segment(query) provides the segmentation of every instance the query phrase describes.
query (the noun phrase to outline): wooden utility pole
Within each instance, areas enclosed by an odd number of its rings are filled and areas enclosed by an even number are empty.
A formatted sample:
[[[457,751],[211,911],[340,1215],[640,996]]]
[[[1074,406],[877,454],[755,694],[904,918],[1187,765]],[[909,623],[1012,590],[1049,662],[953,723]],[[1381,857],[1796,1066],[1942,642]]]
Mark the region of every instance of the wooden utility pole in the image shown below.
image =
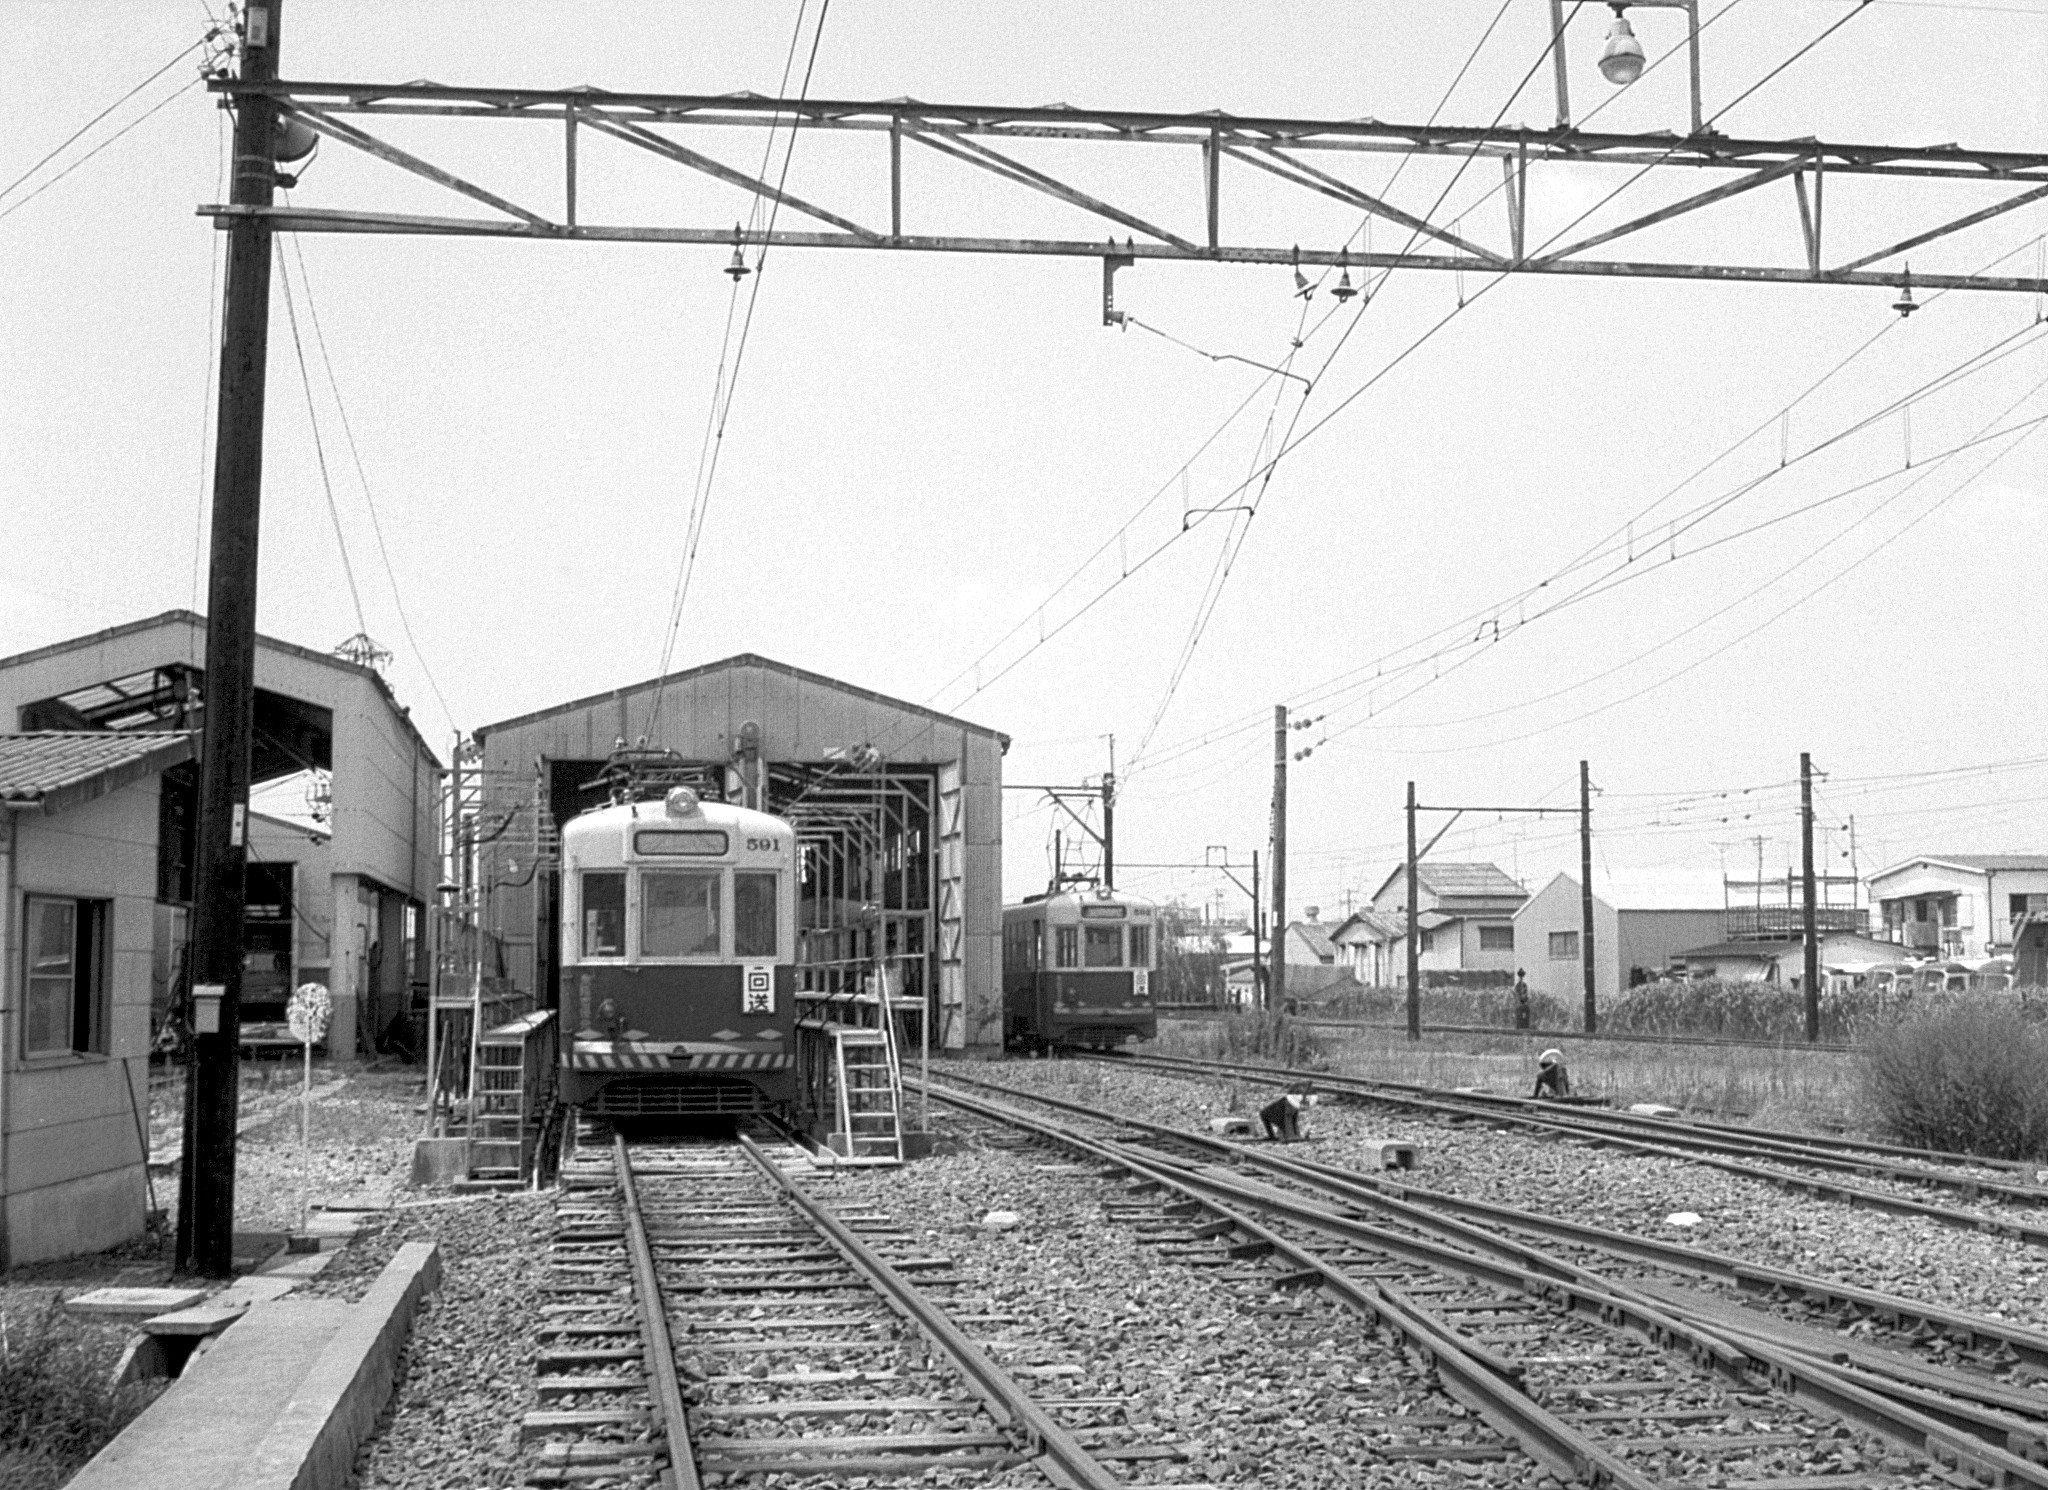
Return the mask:
[[[1812,794],[1812,770],[1810,753],[1802,752],[1800,758],[1801,797],[1803,984],[1806,1039],[1811,1043],[1818,1043],[1820,1028],[1819,976],[1819,950],[1817,920],[1816,878],[1814,862],[1814,816]]]
[[[1270,965],[1268,996],[1270,1009],[1284,1009],[1285,989],[1285,947],[1287,935],[1286,904],[1286,874],[1288,709],[1284,704],[1274,706],[1274,774],[1272,808],[1272,845],[1273,927],[1268,950]]]
[[[1596,1002],[1596,970],[1594,904],[1592,886],[1592,853],[1589,762],[1582,760],[1580,764],[1580,811],[1582,924],[1581,929],[1583,976],[1583,1028],[1588,1035],[1594,1033],[1597,1025]]]
[[[196,1033],[187,1091],[186,1132],[176,1244],[177,1266],[215,1279],[232,1276],[240,995],[242,986],[245,844],[251,753],[258,554],[272,229],[262,215],[244,215],[227,224],[228,260],[221,344],[203,703],[200,798],[190,965],[194,990],[218,991],[216,1028]],[[260,95],[239,96],[234,134],[232,203],[265,210],[273,204],[278,106]],[[241,38],[240,79],[266,84],[276,80],[281,0],[248,5]]]
[[[1415,781],[1408,782],[1406,811],[1407,847],[1406,876],[1406,995],[1408,1036],[1411,1041],[1419,1041],[1421,1032],[1418,909],[1417,795]]]
[[[1254,944],[1254,955],[1252,965],[1252,1003],[1260,1008],[1265,1005],[1261,985],[1266,968],[1262,944],[1262,929],[1264,915],[1260,893],[1260,860],[1258,850],[1252,850],[1251,916],[1251,932]]]

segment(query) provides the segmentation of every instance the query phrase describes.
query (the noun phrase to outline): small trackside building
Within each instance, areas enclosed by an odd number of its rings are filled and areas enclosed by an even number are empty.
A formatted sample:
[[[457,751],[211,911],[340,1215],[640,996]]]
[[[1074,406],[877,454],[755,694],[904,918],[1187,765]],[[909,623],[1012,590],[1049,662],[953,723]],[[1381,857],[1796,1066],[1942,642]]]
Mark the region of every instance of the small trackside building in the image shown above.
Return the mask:
[[[1704,889],[1692,894],[1655,893],[1623,886],[1594,896],[1595,998],[1605,1000],[1625,988],[1665,972],[1688,951],[1723,936],[1724,912],[1713,893]],[[1514,924],[1518,963],[1532,992],[1545,995],[1571,1008],[1583,998],[1583,902],[1579,880],[1559,872],[1516,913]]]
[[[476,873],[488,897],[484,920],[503,950],[506,979],[547,1007],[560,1007],[562,952],[554,844],[564,823],[607,802],[600,778],[610,754],[622,745],[672,753],[677,780],[705,798],[755,807],[796,824],[802,867],[798,906],[799,962],[845,967],[855,978],[881,958],[904,998],[930,1011],[932,1049],[992,1053],[1002,1049],[1001,765],[1010,740],[995,730],[753,654],[743,654],[478,728],[456,771],[458,824],[478,823]]]
[[[1925,854],[1892,866],[1868,878],[1870,898],[1879,913],[1882,940],[1895,945],[1897,955],[1915,957],[1981,958],[2012,951],[2016,929],[2032,914],[2048,912],[2048,853],[1991,855]]]
[[[91,732],[0,734],[0,1268],[102,1250],[141,1235],[145,1224],[147,1108],[160,791],[163,773],[192,759],[195,739],[188,733],[131,735]]]

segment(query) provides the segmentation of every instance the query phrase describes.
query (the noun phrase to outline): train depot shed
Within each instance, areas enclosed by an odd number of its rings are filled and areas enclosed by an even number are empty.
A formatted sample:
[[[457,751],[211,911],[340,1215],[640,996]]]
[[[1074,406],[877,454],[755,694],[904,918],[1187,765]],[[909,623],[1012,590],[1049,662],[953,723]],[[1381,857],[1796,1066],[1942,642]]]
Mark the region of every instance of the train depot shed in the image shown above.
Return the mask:
[[[664,755],[675,778],[706,797],[760,808],[794,822],[800,843],[799,960],[857,981],[884,965],[892,992],[929,1013],[932,1049],[993,1051],[1001,1048],[1001,773],[1008,737],[994,730],[757,655],[744,654],[479,728],[471,751],[455,764],[459,814],[475,823],[485,925],[497,934],[510,982],[532,990],[546,1007],[560,1006],[559,881],[553,849],[560,824],[607,801],[603,774],[612,751],[628,744]]]
[[[440,764],[380,673],[361,662],[260,635],[257,642],[242,1009],[244,1037],[254,1043],[283,1035],[284,1004],[294,986],[309,981],[328,985],[335,1001],[327,1051],[345,1059],[370,1048],[395,1019],[403,1024],[427,975],[425,911],[437,879]],[[189,610],[176,610],[0,660],[0,730],[94,736],[157,743],[203,729],[205,619]],[[160,1023],[181,993],[196,850],[198,768],[196,747],[152,786],[156,814],[149,823],[151,923],[141,933],[148,951],[151,1000]]]

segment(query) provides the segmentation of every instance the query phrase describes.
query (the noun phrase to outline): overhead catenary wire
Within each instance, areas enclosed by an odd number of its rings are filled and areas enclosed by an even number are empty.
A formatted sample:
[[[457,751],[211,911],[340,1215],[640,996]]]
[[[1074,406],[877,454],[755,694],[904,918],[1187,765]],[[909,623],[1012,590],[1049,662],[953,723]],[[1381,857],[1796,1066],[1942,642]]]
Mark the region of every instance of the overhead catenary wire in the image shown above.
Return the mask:
[[[12,193],[93,128],[195,51],[207,46],[225,33],[217,23],[196,41],[183,48],[171,58],[92,117],[27,169],[0,188],[0,199]],[[188,90],[194,84],[189,84],[172,94],[172,99]],[[70,167],[57,178],[84,163],[82,159]],[[87,154],[85,159],[89,159],[102,146]],[[170,102],[168,97],[163,103]],[[140,123],[140,118],[133,123]],[[163,107],[161,102],[157,107]],[[44,188],[39,187],[38,192]]]
[[[699,474],[670,608],[646,733],[655,737],[666,690],[666,680],[679,634],[734,397],[745,356],[769,246],[779,212],[803,115],[793,115],[774,196],[768,211],[768,223],[756,253],[746,307],[732,353],[730,378],[725,375],[725,347],[721,346],[720,365],[708,418],[705,451],[700,451]],[[808,97],[831,0],[821,0],[798,100]],[[788,77],[802,33],[808,0],[801,0],[778,95],[786,94]],[[736,274],[726,322],[729,339],[740,280]],[[764,179],[774,140],[772,128],[764,149],[762,173]],[[757,224],[761,206],[758,194],[753,201]]]
[[[277,268],[284,296],[297,364],[299,369],[326,507],[335,537],[345,580],[360,633],[367,635],[368,625],[334,494],[314,399],[313,384],[306,363],[289,269],[280,253],[277,258]]]
[[[374,496],[325,340],[299,234],[289,238],[299,267],[299,288],[304,295],[316,345],[370,521],[378,553],[391,592],[394,608],[411,653],[442,711],[451,733],[460,733],[455,717],[418,641],[407,610],[382,527]]]

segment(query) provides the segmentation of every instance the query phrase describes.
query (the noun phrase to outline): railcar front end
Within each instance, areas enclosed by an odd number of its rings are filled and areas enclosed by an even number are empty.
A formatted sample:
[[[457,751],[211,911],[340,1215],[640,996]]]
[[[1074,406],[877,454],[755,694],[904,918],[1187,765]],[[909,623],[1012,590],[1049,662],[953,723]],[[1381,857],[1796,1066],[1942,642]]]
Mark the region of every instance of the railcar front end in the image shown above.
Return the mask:
[[[1150,992],[1157,955],[1157,910],[1151,901],[1107,889],[1050,892],[1004,909],[1004,987],[1006,1044],[1024,1049],[1061,1045],[1107,1048],[1156,1037],[1157,1019]]]
[[[688,788],[676,788],[659,801],[622,803],[584,813],[565,825],[562,835],[563,1050],[560,1083],[564,1102],[603,1115],[708,1117],[787,1113],[795,1096],[795,834],[788,822],[729,804],[701,802]]]

